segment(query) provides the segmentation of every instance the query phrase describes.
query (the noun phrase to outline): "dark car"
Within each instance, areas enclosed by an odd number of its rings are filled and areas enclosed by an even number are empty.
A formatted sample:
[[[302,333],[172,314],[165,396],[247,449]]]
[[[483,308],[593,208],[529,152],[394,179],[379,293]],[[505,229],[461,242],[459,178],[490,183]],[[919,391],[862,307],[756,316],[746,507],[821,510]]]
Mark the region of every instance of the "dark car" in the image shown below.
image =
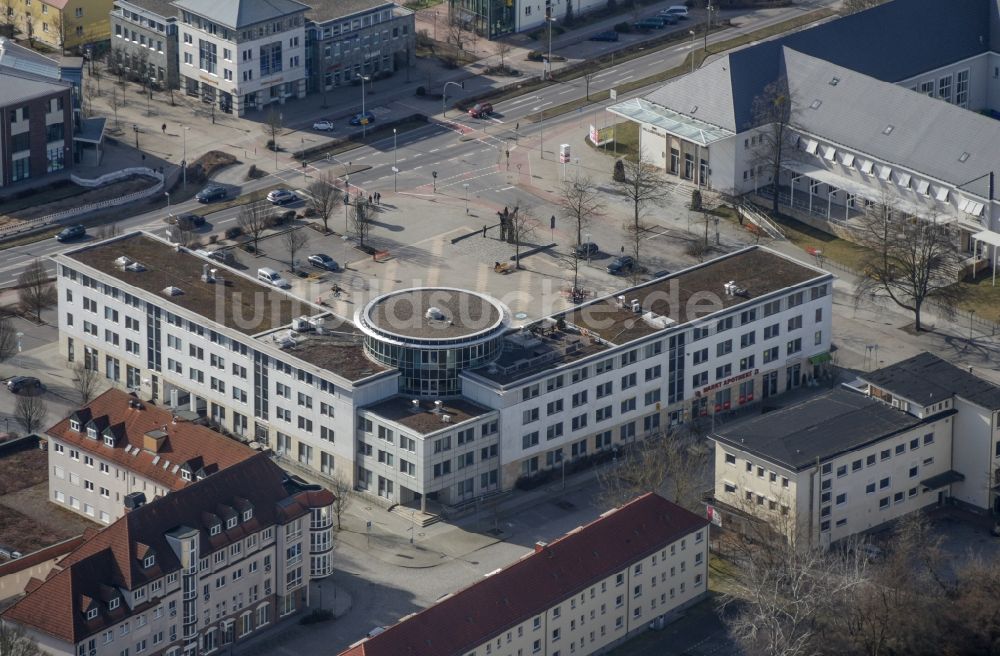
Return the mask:
[[[633,23],[633,27],[637,29],[662,29],[666,23],[658,17],[653,17],[640,20]]]
[[[651,279],[656,279],[668,276],[671,272],[668,270],[660,270],[655,272],[651,275]]]
[[[204,226],[206,222],[203,216],[191,213],[184,213],[177,215],[172,215],[167,217],[167,223],[175,225],[182,230],[193,230]]]
[[[65,228],[56,235],[57,241],[64,242],[79,238],[86,235],[86,228],[82,225],[74,225]]]
[[[493,106],[489,103],[478,103],[471,107],[468,111],[469,116],[473,118],[485,118],[490,116],[493,112]]]
[[[595,255],[599,252],[599,246],[594,242],[586,242],[578,245],[575,250],[577,257],[587,257]]]
[[[233,252],[229,249],[221,249],[213,251],[209,254],[209,258],[228,265],[236,264],[236,258]]]
[[[38,378],[29,376],[16,376],[11,378],[7,382],[7,387],[10,392],[17,394],[26,391],[42,390],[42,384]]]
[[[679,17],[674,13],[668,11],[670,10],[662,10],[657,16],[658,20],[659,19],[667,25],[677,25],[679,22]]]
[[[597,33],[593,35],[589,38],[590,41],[611,42],[616,42],[619,40],[619,36],[618,32],[612,30]]]
[[[354,115],[349,121],[350,125],[354,126],[367,125],[375,122],[375,116],[371,111],[367,111]]]
[[[213,201],[225,199],[227,196],[227,192],[225,188],[219,185],[208,185],[195,196],[196,200],[202,203],[208,203]]]
[[[325,254],[312,254],[307,259],[311,266],[321,269],[335,272],[340,270],[339,264],[329,256]]]
[[[607,272],[613,275],[623,275],[631,272],[634,267],[634,259],[632,256],[624,255],[615,258],[607,267]]]

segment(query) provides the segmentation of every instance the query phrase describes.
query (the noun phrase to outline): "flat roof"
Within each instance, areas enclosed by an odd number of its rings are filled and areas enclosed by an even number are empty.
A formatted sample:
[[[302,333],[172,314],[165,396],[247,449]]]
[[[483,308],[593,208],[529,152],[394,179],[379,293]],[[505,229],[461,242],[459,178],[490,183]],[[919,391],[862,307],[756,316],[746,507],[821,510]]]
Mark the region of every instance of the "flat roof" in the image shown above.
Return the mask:
[[[720,442],[778,464],[794,471],[800,471],[817,463],[881,440],[927,422],[866,395],[836,387],[801,402],[718,431],[711,437]]]
[[[430,434],[465,422],[495,411],[467,400],[458,398],[443,400],[440,411],[436,411],[433,403],[419,399],[415,406],[412,398],[399,395],[390,398],[368,407],[364,410],[378,417],[404,426],[422,435]],[[444,415],[450,418],[447,422],[443,420]]]
[[[380,7],[391,8],[395,3],[390,0],[338,0],[334,2],[327,0],[303,0],[311,8],[305,13],[308,19],[318,23],[322,23],[348,17],[357,13]]]
[[[289,342],[283,339],[291,335],[288,326],[257,336],[258,341],[264,342],[281,349],[298,359],[341,376],[352,383],[389,370],[388,368],[368,358],[364,353],[361,334],[351,322],[326,314],[322,335],[314,331],[304,332],[296,331]]]
[[[137,232],[67,252],[62,255],[151,294],[165,305],[172,304],[226,327],[248,335],[252,335],[290,324],[293,317],[314,315],[318,312],[307,302],[263,284],[212,261],[146,233]],[[205,282],[201,279],[205,263],[218,270],[216,283]],[[115,261],[123,256],[142,265],[142,271],[123,269]],[[168,296],[163,290],[169,287],[181,289],[180,294]]]
[[[614,345],[621,345],[666,329],[698,320],[708,315],[805,282],[830,277],[829,273],[796,261],[760,246],[752,246],[742,250],[614,294],[574,308],[565,313],[565,321]],[[742,293],[728,295],[723,286],[732,280]],[[641,313],[632,310],[632,300],[639,300]],[[625,296],[625,307],[619,304],[618,296]]]
[[[408,289],[387,293],[369,302],[361,312],[361,322],[386,335],[418,340],[451,340],[469,337],[495,329],[508,319],[509,314],[498,301],[476,292],[453,288],[429,287]],[[439,311],[438,318],[431,317],[433,310]]]
[[[687,116],[676,111],[642,98],[633,98],[608,107],[607,111],[637,122],[652,125],[674,135],[703,146],[734,136],[733,131]]]
[[[583,336],[573,328],[559,329],[554,321],[544,320],[529,327],[512,331],[506,335],[504,348],[497,360],[486,366],[473,370],[476,374],[502,386],[604,351],[610,348],[606,343]]]
[[[933,354],[925,352],[900,362],[860,376],[864,381],[910,401],[926,406],[950,398],[954,395],[991,410],[1000,409],[1000,387],[950,363]]]

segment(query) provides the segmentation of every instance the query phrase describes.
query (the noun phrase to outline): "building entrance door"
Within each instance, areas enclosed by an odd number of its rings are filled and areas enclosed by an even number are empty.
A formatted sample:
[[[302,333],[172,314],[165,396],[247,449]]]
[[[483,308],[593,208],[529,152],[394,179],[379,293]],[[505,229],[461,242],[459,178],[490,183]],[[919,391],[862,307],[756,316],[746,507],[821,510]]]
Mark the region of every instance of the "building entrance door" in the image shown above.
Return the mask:
[[[763,398],[767,398],[773,395],[777,394],[777,379],[778,381],[777,371],[773,371],[771,372],[765,373],[762,379],[762,394]]]
[[[786,369],[786,391],[799,387],[801,380],[801,364],[795,364],[795,365]]]

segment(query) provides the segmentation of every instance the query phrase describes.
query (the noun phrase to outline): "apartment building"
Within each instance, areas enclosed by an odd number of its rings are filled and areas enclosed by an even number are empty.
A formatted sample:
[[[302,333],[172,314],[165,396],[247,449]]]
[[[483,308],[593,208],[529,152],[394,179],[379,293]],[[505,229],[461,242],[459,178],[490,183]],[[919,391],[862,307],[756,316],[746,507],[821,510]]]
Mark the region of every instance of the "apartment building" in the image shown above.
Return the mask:
[[[180,418],[168,409],[140,401],[135,395],[113,388],[47,430],[49,469],[49,499],[61,506],[106,525],[122,517],[129,507],[186,487],[233,464],[251,458],[256,452],[243,444],[202,426]]]
[[[865,392],[871,397],[920,417],[930,415],[944,407],[954,408],[956,412],[953,424],[951,454],[952,468],[961,475],[952,475],[949,499],[975,511],[991,510],[996,515],[1000,515],[1000,406],[1000,387],[975,375],[973,371],[960,368],[930,353],[922,353],[914,357],[861,376]]]
[[[995,191],[996,153],[1000,147],[1000,128],[994,118],[1000,107],[1000,8],[994,0],[964,0],[950,4],[947,21],[938,20],[934,0],[897,0],[730,53],[643,96],[610,106],[609,111],[641,125],[640,138],[644,158],[678,179],[731,194],[774,194],[787,211],[815,226],[844,236],[856,227],[856,220],[871,204],[886,204],[907,214],[954,225],[962,252],[995,261],[1000,243],[1000,199]],[[773,144],[765,118],[754,114],[754,102],[770,84],[786,82],[790,108],[780,172],[776,180],[766,163]]]
[[[472,656],[585,655],[603,652],[651,626],[661,627],[677,613],[705,596],[708,582],[708,521],[654,494],[645,494],[550,543],[537,543],[534,549],[513,564],[489,574],[484,579],[446,597],[427,609],[406,617],[383,632],[349,647],[341,656]]]
[[[128,77],[145,81],[161,88],[179,89],[178,10],[167,0],[117,0],[110,13],[112,62]]]
[[[353,322],[150,235],[138,233],[56,254],[61,354],[101,372],[116,385],[171,408],[192,412],[248,442],[271,448],[284,466],[320,481],[341,477],[385,504],[412,503],[425,509],[427,500],[451,506],[513,487],[519,478],[607,451],[697,417],[730,411],[797,387],[821,373],[829,351],[832,275],[759,247],[749,248],[515,329],[505,305],[483,294],[450,288],[421,288],[389,292],[357,310]]]
[[[208,3],[197,0],[175,0],[173,4],[181,14],[178,26],[179,72],[182,87],[188,95],[198,97],[208,104],[214,104],[222,111],[240,115],[275,103],[282,104],[286,99],[304,97],[306,90],[306,56],[305,13],[310,7],[295,0],[269,0],[265,2],[250,0],[223,0]]]
[[[863,376],[852,388],[837,388],[788,407],[716,432],[712,437],[715,443],[715,501],[720,512],[738,522],[749,516],[762,519],[790,538],[824,546],[872,529],[923,507],[956,502],[978,511],[998,510],[996,483],[1000,469],[999,388],[928,353],[922,354]]]
[[[415,61],[415,13],[389,0],[355,0],[333,4],[316,0],[308,0],[311,9],[306,14],[308,21],[306,30],[308,85],[309,93],[330,91],[338,86],[356,84],[361,76],[384,77],[413,65]]]
[[[62,54],[64,50],[80,51],[83,46],[107,41],[109,33],[107,18],[113,0],[12,0],[3,4],[7,22],[13,25],[23,39],[44,44]]]
[[[150,653],[172,656],[213,653],[260,634],[281,619],[303,609],[308,603],[308,580],[329,575],[333,494],[323,489],[299,486],[264,454],[259,454],[131,511],[87,539],[58,563],[55,571],[44,580],[29,581],[25,596],[4,612],[1,619],[24,628],[43,650],[56,656],[115,656]]]
[[[72,168],[74,159],[73,148],[74,125],[73,120],[73,92],[71,83],[19,67],[0,65],[0,75],[4,79],[0,89],[0,160],[0,187],[26,180],[38,178],[50,173]]]

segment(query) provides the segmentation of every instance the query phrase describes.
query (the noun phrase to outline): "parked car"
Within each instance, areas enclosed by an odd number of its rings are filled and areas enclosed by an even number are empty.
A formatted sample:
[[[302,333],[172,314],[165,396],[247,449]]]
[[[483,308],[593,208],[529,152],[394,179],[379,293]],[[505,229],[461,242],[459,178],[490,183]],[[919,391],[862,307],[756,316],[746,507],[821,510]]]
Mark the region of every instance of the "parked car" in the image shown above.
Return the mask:
[[[365,112],[354,115],[349,122],[351,126],[357,126],[371,124],[375,122],[375,115],[369,111],[365,111]]]
[[[82,225],[74,225],[65,228],[56,235],[57,241],[64,242],[79,238],[86,235],[86,228]]]
[[[222,200],[226,198],[228,194],[226,188],[220,185],[208,185],[194,196],[199,203],[207,203],[218,200]]]
[[[589,39],[590,41],[611,42],[617,42],[619,39],[619,33],[613,30],[609,30],[611,31],[606,31],[597,33],[593,35]]]
[[[317,268],[335,272],[340,270],[339,264],[329,256],[325,254],[312,254],[307,259],[310,265]]]
[[[607,267],[607,272],[613,275],[624,275],[631,272],[633,270],[635,262],[633,256],[624,255],[615,258]]]
[[[473,118],[488,118],[493,112],[493,106],[489,103],[478,103],[471,107],[468,111],[469,116]]]
[[[277,272],[271,268],[265,267],[258,269],[258,280],[279,288],[285,289],[292,286]]]
[[[175,225],[182,230],[193,230],[201,227],[205,225],[206,221],[204,217],[193,213],[184,213],[177,215],[171,215],[166,218],[167,224]]]
[[[208,256],[211,259],[228,265],[232,265],[236,263],[236,258],[234,253],[230,249],[226,248],[227,249],[221,249],[210,252]]]
[[[679,23],[679,18],[676,14],[672,13],[668,10],[662,10],[658,13],[657,17],[662,20],[665,24],[670,25],[675,25]]]
[[[670,275],[671,272],[668,270],[660,270],[655,272],[651,275],[651,279],[656,279],[664,277]]]
[[[24,391],[42,390],[42,383],[38,378],[30,376],[14,376],[7,381],[7,388],[11,393],[18,394]]]
[[[333,131],[335,128],[333,123],[329,120],[321,120],[313,123],[313,129],[319,131]]]
[[[290,190],[283,188],[279,188],[268,193],[267,198],[268,201],[276,205],[281,205],[292,202],[293,202],[299,198]]]
[[[683,5],[677,5],[667,8],[664,12],[676,15],[680,19],[685,19],[689,18],[689,13],[687,7]]]
[[[578,245],[575,250],[578,257],[587,257],[595,255],[599,252],[599,246],[594,242],[586,242]]]

